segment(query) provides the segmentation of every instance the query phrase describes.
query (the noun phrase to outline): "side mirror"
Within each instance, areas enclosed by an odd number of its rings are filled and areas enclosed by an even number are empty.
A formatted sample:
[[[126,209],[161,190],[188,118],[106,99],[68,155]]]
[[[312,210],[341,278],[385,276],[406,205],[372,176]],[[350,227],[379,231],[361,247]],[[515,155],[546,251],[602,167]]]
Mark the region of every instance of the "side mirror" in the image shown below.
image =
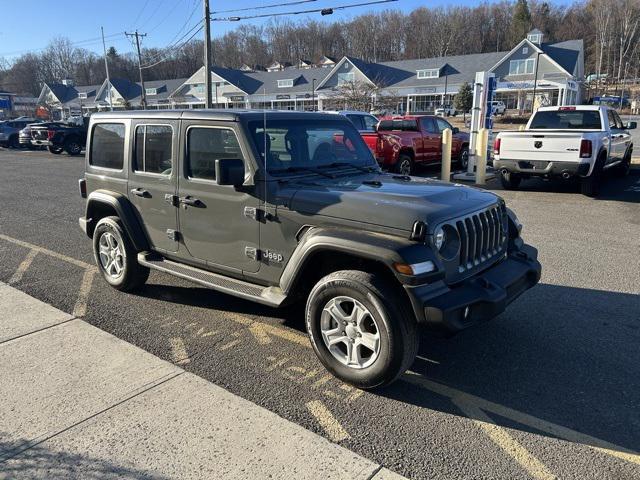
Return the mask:
[[[626,129],[629,130],[636,129],[637,127],[637,122],[633,121],[626,123]]]
[[[458,127],[453,127],[452,130],[452,134],[454,135],[459,133],[460,131]]]
[[[219,185],[224,185],[241,186],[244,182],[245,173],[244,162],[240,159],[217,159],[215,165],[216,183]]]

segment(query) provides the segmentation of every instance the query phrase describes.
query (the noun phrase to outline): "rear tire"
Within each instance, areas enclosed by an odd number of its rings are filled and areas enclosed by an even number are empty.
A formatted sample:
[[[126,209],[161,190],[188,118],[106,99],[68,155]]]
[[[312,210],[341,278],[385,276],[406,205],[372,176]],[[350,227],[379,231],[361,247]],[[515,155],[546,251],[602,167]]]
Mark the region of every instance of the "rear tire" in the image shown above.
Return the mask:
[[[521,182],[522,178],[517,174],[510,172],[506,172],[500,171],[500,180],[503,188],[507,190],[516,190],[519,186]]]
[[[140,265],[137,260],[137,252],[126,234],[118,217],[111,216],[103,218],[97,223],[93,236],[93,243],[94,257],[99,270],[105,280],[114,288],[121,291],[132,291],[142,286],[148,278],[150,272],[148,268]]]
[[[632,151],[630,148],[626,153],[624,158],[621,164],[617,166],[613,169],[615,175],[619,177],[625,177],[629,174],[630,170]]]
[[[582,194],[593,198],[598,196],[602,182],[603,174],[603,165],[605,161],[605,157],[601,155],[598,158],[591,174],[587,177],[582,178],[580,181],[580,190]]]
[[[408,155],[402,153],[399,157],[397,162],[394,167],[395,172],[404,175],[411,175],[414,169],[413,162],[412,158]]]
[[[410,367],[417,354],[419,339],[417,324],[407,301],[393,284],[381,276],[354,270],[344,270],[327,275],[316,284],[309,295],[306,306],[306,326],[311,343],[320,361],[336,377],[361,389],[370,389],[389,384]]]
[[[467,170],[468,166],[469,154],[469,150],[467,146],[463,147],[459,155],[459,164],[462,170]]]

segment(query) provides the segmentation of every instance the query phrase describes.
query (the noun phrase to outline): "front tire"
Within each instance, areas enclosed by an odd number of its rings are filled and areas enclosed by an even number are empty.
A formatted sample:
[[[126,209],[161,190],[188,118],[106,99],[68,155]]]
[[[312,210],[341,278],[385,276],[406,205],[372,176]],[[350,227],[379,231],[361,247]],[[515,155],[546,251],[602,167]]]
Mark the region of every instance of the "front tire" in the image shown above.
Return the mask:
[[[413,170],[413,161],[410,156],[402,153],[399,157],[394,169],[398,173],[402,175],[406,175],[408,176],[412,174]]]
[[[514,190],[518,188],[521,182],[522,178],[518,175],[514,173],[510,172],[506,172],[500,171],[500,180],[502,185],[504,189],[509,190]]]
[[[93,236],[93,243],[94,257],[99,270],[103,277],[113,288],[123,291],[132,291],[142,286],[148,278],[150,272],[148,268],[140,265],[137,261],[137,253],[125,232],[118,217],[105,217],[97,223]]]
[[[343,381],[363,389],[371,389],[389,384],[410,367],[417,353],[419,339],[416,321],[400,291],[379,275],[352,270],[345,270],[332,273],[322,278],[311,291],[306,304],[306,326],[311,343],[318,357],[328,371]]]
[[[74,138],[67,140],[65,144],[64,148],[67,153],[72,156],[76,156],[80,154],[82,150],[82,147],[78,140]]]

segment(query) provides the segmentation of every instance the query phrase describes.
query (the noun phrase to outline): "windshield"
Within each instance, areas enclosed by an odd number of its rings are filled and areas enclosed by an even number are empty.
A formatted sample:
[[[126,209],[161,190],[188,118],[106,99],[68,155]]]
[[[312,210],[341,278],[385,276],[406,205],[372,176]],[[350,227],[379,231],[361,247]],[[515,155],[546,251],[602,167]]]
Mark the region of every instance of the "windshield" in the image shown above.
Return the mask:
[[[569,110],[565,111],[538,111],[533,118],[529,129],[565,129],[588,130],[601,130],[601,125],[600,112],[596,110]]]
[[[265,133],[264,123],[260,121],[249,122],[249,131],[263,162],[266,158],[267,172],[274,173],[332,166],[377,167],[377,163],[358,132],[348,120],[302,120],[297,118],[289,120],[267,120]]]

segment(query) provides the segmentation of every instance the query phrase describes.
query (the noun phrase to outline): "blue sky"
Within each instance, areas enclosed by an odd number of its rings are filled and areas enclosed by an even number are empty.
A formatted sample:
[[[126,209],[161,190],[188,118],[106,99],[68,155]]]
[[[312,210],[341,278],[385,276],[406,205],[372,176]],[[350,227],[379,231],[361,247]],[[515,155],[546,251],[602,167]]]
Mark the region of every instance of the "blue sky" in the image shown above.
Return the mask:
[[[108,46],[113,45],[121,52],[133,51],[132,43],[120,32],[136,30],[148,33],[142,45],[152,47],[162,47],[168,45],[195,24],[202,15],[202,0],[65,0],[54,2],[50,0],[28,0],[28,7],[24,1],[2,0],[0,11],[0,57],[10,59],[20,54],[41,49],[53,38],[60,36],[67,37],[78,46],[101,53],[100,26],[104,27]],[[349,18],[364,12],[391,8],[409,11],[424,4],[431,7],[451,4],[450,0],[400,0],[394,3],[355,8],[344,11],[337,11],[331,16],[322,17],[317,13],[307,16],[311,18],[330,22]],[[358,3],[366,0],[318,0],[313,2],[289,7],[258,11],[220,14],[224,16],[321,8]],[[212,11],[289,2],[295,0],[210,0]],[[239,22],[229,23],[213,22],[211,35],[218,36],[238,26]],[[458,0],[456,5],[477,5],[480,1]],[[260,25],[267,24],[268,19],[258,19],[251,22]],[[304,15],[290,17],[294,20],[304,20]]]

